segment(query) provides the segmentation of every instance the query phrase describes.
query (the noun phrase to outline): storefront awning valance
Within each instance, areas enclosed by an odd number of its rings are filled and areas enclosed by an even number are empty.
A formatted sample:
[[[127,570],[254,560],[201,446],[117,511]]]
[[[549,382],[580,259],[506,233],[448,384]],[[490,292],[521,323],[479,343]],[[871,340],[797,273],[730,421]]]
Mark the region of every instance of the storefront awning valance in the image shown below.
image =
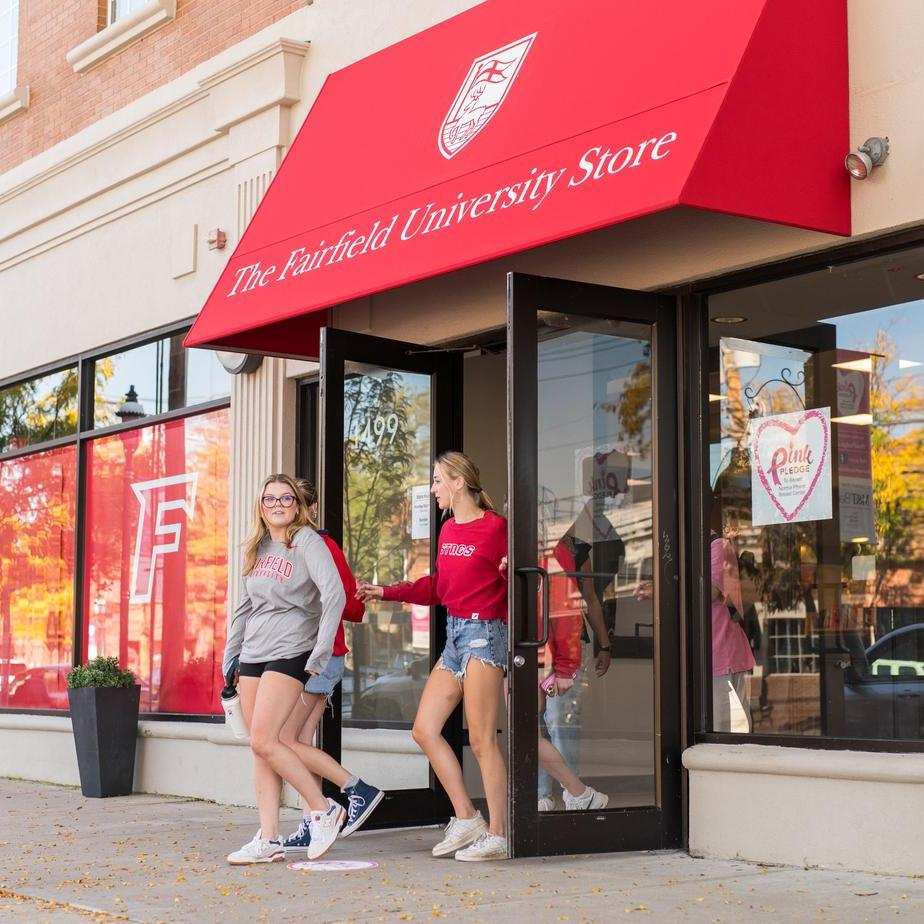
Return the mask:
[[[848,146],[848,100],[845,0],[664,0],[635,4],[598,0],[566,5],[557,0],[491,0],[330,75],[187,339],[186,345],[307,355],[315,351],[321,308],[676,206],[700,208],[839,234],[850,234],[849,181],[841,163]]]

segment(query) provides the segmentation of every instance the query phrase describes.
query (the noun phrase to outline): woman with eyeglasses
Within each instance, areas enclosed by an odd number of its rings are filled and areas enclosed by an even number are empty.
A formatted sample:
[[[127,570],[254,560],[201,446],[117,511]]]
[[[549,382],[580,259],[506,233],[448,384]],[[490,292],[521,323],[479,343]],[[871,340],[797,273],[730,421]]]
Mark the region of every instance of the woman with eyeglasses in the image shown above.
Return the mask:
[[[335,841],[347,814],[337,802],[322,795],[317,780],[280,736],[309,679],[323,674],[329,662],[346,600],[342,579],[325,541],[310,526],[310,512],[305,498],[294,480],[285,474],[271,474],[264,482],[255,503],[252,531],[244,544],[244,588],[229,625],[222,670],[229,682],[237,675],[242,711],[249,728],[260,828],[254,838],[227,858],[233,865],[271,862],[285,858],[285,848],[278,831],[279,777],[289,782],[308,806],[311,841],[306,855],[312,860],[324,854]]]
[[[334,783],[347,798],[347,820],[338,836],[345,838],[361,828],[384,797],[384,792],[366,782],[345,768],[330,755],[314,745],[315,736],[325,710],[344,674],[345,656],[349,651],[345,639],[344,625],[342,621],[336,632],[331,658],[323,673],[310,678],[292,713],[280,733],[281,740],[298,753],[301,760],[316,777],[322,777]],[[317,527],[318,491],[308,479],[297,479],[296,484],[309,510],[310,524],[324,540],[341,577],[346,597],[342,620],[358,623],[365,616],[365,604],[356,597],[356,581],[342,550],[329,534]],[[283,841],[287,853],[306,853],[311,847],[311,809],[302,801],[303,817],[297,830]]]

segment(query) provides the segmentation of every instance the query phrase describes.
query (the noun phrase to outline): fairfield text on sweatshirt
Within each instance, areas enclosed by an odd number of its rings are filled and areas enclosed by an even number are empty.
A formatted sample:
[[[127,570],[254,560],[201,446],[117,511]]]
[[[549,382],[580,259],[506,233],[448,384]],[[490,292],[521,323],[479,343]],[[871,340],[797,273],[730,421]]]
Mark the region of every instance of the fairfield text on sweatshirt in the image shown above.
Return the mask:
[[[229,623],[222,672],[226,675],[234,656],[247,664],[294,657],[306,651],[313,651],[305,668],[314,673],[322,673],[330,657],[346,600],[343,583],[330,551],[323,538],[311,528],[303,527],[294,537],[291,548],[266,536],[259,547],[256,565],[244,581],[244,590]]]

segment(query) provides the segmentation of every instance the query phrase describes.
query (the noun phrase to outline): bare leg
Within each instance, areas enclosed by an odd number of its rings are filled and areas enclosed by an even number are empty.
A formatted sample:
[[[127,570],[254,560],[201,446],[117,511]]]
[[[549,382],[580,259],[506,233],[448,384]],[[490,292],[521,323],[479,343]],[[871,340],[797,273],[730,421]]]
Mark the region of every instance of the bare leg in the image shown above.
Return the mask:
[[[275,839],[278,834],[279,809],[282,784],[281,778],[263,758],[253,751],[255,792],[260,822],[261,836],[266,839]],[[260,678],[241,676],[238,682],[238,687],[243,715],[249,731],[252,723],[253,709]]]
[[[573,771],[568,765],[561,753],[548,738],[539,731],[538,754],[539,761],[544,770],[558,782],[572,796],[582,795],[586,789],[586,785]],[[546,706],[546,694],[540,689],[539,695],[540,699],[539,704],[540,715],[544,713]]]
[[[569,767],[561,754],[551,741],[540,734],[538,744],[538,753],[540,764],[571,796],[581,796],[586,790],[586,785]]]
[[[307,769],[315,778],[319,785],[322,777],[329,780],[342,789],[349,780],[353,776],[328,754],[314,745],[314,737],[326,707],[326,697],[318,694],[309,694],[303,692],[282,729],[280,733],[280,740],[294,751]],[[307,810],[303,802],[302,808]]]
[[[304,767],[297,754],[280,740],[280,733],[303,689],[302,682],[287,675],[273,671],[266,671],[260,679],[253,707],[251,726],[251,747],[255,754],[264,759],[278,775],[290,783],[305,800],[312,811],[327,811],[328,804],[312,774]]]
[[[436,666],[431,672],[422,694],[412,732],[413,738],[424,752],[452,803],[455,816],[462,819],[474,818],[475,810],[464,784],[462,769],[454,752],[441,733],[447,720],[462,698],[462,690],[459,682],[451,672]]]
[[[463,699],[471,747],[480,767],[489,811],[489,832],[504,836],[506,828],[507,794],[507,779],[505,763],[497,739],[497,725],[504,677],[502,669],[471,657],[467,664],[463,685]]]

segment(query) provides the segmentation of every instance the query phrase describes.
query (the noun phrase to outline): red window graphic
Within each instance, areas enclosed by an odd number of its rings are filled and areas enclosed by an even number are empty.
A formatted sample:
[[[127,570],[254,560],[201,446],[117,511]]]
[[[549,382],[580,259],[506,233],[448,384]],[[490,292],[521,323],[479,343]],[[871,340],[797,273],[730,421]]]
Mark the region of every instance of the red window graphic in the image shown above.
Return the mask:
[[[14,459],[0,462],[0,707],[36,709],[67,709],[66,677],[72,662],[76,447],[67,446]]]
[[[226,616],[229,411],[221,410],[95,439],[87,447],[86,567],[84,656],[115,655],[137,675],[142,687],[141,711],[196,714],[220,712],[219,691]]]

